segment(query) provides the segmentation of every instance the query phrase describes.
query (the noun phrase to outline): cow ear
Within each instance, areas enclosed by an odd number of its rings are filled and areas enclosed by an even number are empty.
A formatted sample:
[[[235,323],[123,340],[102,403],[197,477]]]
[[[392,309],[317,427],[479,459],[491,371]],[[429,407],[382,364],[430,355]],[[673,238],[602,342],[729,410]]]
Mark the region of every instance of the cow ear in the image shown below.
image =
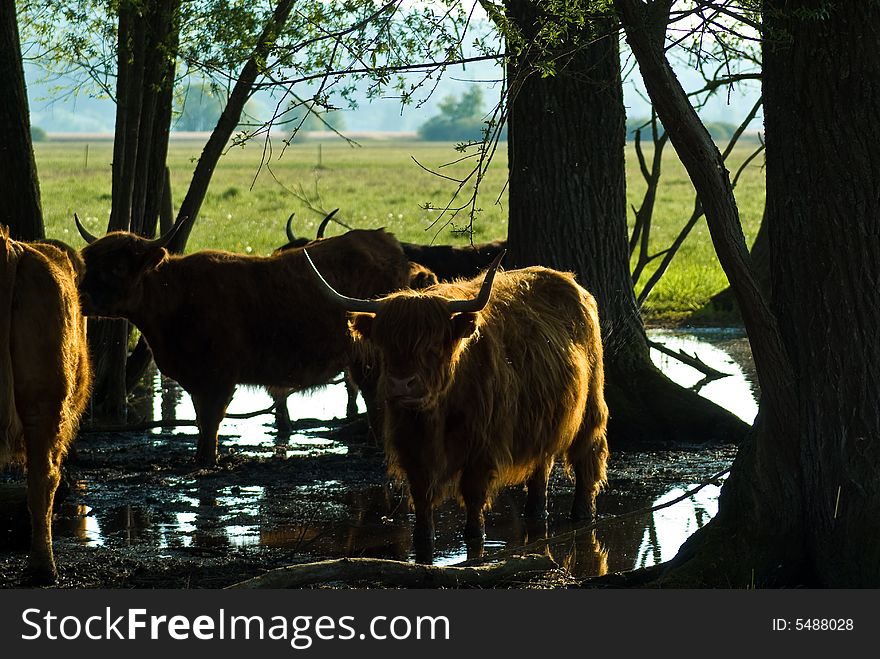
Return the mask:
[[[358,339],[369,339],[375,314],[369,313],[352,313],[350,317],[349,324],[350,331],[353,336]]]
[[[478,312],[465,312],[454,315],[451,320],[454,339],[463,339],[468,337],[476,331],[477,328]]]

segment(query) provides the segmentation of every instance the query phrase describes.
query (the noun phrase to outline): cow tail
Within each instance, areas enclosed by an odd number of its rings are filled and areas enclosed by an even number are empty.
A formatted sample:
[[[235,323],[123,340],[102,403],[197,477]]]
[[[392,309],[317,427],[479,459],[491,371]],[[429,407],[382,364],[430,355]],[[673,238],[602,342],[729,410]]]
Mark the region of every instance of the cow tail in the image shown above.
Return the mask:
[[[593,496],[607,483],[606,466],[609,452],[606,438],[608,417],[608,410],[604,397],[604,372],[602,360],[600,358],[590,371],[586,405],[582,421],[575,440],[567,451],[567,461],[570,466],[583,474],[586,483],[591,483]]]
[[[7,228],[0,225],[0,465],[6,464],[17,454],[16,448],[22,435],[22,425],[15,406],[11,349],[11,336],[12,306],[17,267],[21,249],[11,239]]]
[[[592,369],[585,413],[583,431],[587,433],[591,468],[597,485],[597,489],[603,487],[607,481],[606,466],[608,457],[607,432],[607,426],[609,415],[608,408],[604,396],[604,367],[602,359],[599,359]]]

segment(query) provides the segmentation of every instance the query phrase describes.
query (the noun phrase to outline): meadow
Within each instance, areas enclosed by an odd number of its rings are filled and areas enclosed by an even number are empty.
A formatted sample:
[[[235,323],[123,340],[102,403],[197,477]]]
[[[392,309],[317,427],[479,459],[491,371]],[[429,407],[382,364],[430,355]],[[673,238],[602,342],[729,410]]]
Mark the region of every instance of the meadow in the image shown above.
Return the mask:
[[[424,170],[415,161],[450,178],[462,177],[473,167],[471,160],[446,165],[463,157],[450,144],[365,140],[355,147],[338,140],[307,140],[284,147],[280,140],[267,150],[262,142],[229,149],[218,165],[187,249],[217,248],[264,255],[285,242],[284,223],[293,211],[296,234],[312,236],[324,215],[314,210],[340,208],[337,218],[355,228],[385,227],[406,241],[466,244],[469,238],[458,231],[469,222],[467,216],[439,217],[439,211],[425,209],[426,205],[443,208],[450,200],[458,184]],[[75,211],[94,234],[105,231],[110,209],[112,144],[109,140],[38,142],[35,147],[47,236],[82,246],[71,220]],[[728,284],[712,247],[705,221],[700,220],[642,309],[647,322],[678,322],[688,317]],[[694,196],[688,177],[670,146],[666,148],[652,231],[651,252],[663,251],[672,241],[693,210]],[[507,154],[501,147],[482,183],[473,238],[476,243],[507,235]],[[747,242],[751,244],[760,222],[764,201],[763,158],[757,157],[741,176],[736,193]],[[204,142],[196,140],[172,140],[168,158],[175,209],[183,197]],[[627,177],[630,223],[646,189],[632,146],[627,147]],[[727,167],[733,173],[754,147],[737,147]],[[328,236],[343,229],[330,226]],[[471,193],[466,185],[462,202]]]

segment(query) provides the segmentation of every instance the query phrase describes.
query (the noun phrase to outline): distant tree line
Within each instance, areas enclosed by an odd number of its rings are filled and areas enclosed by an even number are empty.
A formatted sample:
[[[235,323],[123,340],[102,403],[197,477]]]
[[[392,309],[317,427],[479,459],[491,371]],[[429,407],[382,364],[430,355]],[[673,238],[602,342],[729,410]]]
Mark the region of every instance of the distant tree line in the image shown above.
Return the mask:
[[[729,140],[737,129],[737,125],[730,123],[718,121],[703,121],[704,125],[712,137],[716,142]],[[643,117],[641,118],[627,118],[626,123],[626,137],[627,141],[634,141],[636,129],[642,128],[642,137],[650,139],[650,127],[648,118]],[[662,131],[662,124],[658,123],[658,130]]]
[[[420,139],[431,141],[445,141],[466,142],[482,140],[487,127],[487,114],[483,106],[483,94],[480,87],[474,86],[458,97],[449,94],[438,105],[439,112],[421,125],[418,129]],[[705,121],[704,125],[716,142],[729,140],[738,128],[736,124],[720,121]],[[643,135],[648,136],[651,130],[644,128],[649,122],[648,118],[626,118],[626,135],[628,141],[634,141],[636,129],[643,129]],[[505,126],[501,136],[502,141],[507,138]],[[657,126],[662,131],[662,124]]]

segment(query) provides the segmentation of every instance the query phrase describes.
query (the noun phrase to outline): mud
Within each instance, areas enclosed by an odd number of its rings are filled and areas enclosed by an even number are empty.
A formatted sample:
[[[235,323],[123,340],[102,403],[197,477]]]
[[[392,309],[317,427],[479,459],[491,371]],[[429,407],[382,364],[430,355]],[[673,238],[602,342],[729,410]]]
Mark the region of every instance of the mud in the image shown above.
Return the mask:
[[[65,468],[65,482],[56,505],[55,548],[60,588],[221,588],[283,565],[344,556],[364,556],[412,560],[411,520],[404,488],[386,479],[381,451],[370,443],[363,415],[351,424],[331,419],[286,436],[275,432],[271,413],[227,423],[221,429],[222,454],[216,470],[194,470],[195,429],[187,426],[157,430],[82,433]],[[647,566],[671,558],[683,540],[715,515],[719,487],[712,484],[675,506],[657,512],[617,519],[617,515],[647,507],[682,493],[729,466],[736,447],[717,446],[646,452],[613,452],[608,486],[597,502],[603,526],[575,542],[551,542],[547,549],[561,566],[560,580]],[[487,517],[486,555],[572,530],[566,516],[571,505],[572,486],[557,467],[551,480],[547,524],[527,525],[520,514],[526,497],[520,488],[501,494]],[[23,581],[28,539],[21,474],[6,471],[0,483],[0,586],[17,588]],[[436,564],[453,564],[466,558],[462,512],[450,501],[437,512]],[[143,406],[153,418],[190,418],[188,402],[174,384],[157,376]],[[740,336],[716,334],[699,338],[707,361],[720,345],[723,365],[749,368],[749,353]],[[323,395],[290,404],[294,419],[304,410],[329,419],[329,410],[343,411],[341,387],[330,387]],[[261,409],[266,401],[247,391],[238,406]],[[751,398],[749,382],[740,370],[738,396]]]

